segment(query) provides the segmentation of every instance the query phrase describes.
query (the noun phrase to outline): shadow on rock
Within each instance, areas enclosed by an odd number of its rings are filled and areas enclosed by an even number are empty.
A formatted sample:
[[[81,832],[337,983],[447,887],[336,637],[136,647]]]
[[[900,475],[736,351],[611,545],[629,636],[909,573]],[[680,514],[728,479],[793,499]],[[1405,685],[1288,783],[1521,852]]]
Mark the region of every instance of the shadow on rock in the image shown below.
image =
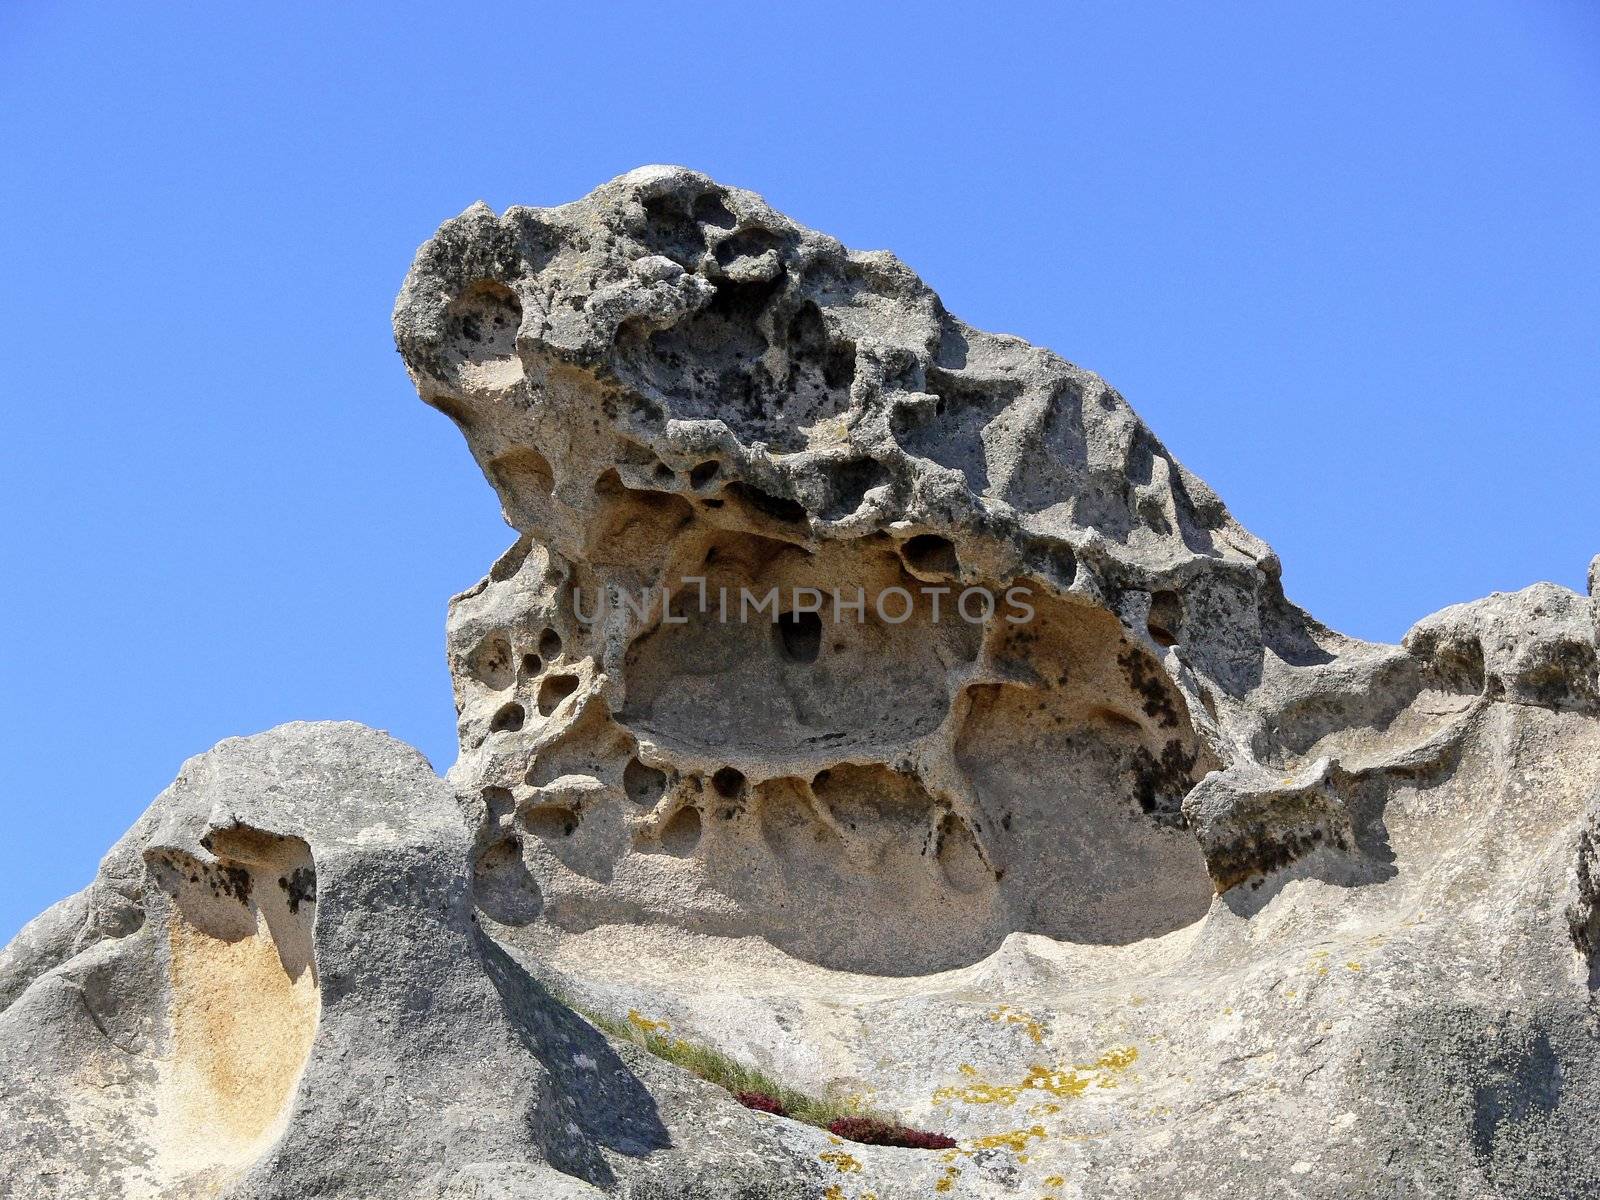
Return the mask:
[[[550,1077],[530,1130],[555,1167],[599,1187],[610,1188],[617,1179],[602,1150],[637,1159],[672,1145],[652,1095],[601,1034],[560,1003],[489,936],[480,930],[478,935],[485,971],[499,994],[524,1047],[540,1061]]]

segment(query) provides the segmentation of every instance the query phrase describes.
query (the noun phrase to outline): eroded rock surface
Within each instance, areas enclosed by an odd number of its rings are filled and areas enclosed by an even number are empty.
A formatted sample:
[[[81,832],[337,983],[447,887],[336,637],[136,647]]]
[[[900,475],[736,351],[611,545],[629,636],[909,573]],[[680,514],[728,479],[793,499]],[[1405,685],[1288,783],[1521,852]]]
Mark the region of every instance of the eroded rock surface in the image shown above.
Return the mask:
[[[658,166],[633,172],[560,209],[468,210],[421,250],[395,310],[397,341],[422,397],[459,426],[519,536],[480,584],[452,600],[447,634],[462,752],[444,784],[392,740],[347,726],[290,727],[198,758],[110,857],[95,884],[25,929],[0,962],[9,1173],[42,1195],[771,1196],[1585,1196],[1600,1194],[1593,959],[1599,942],[1600,676],[1596,600],[1547,584],[1443,610],[1392,648],[1328,631],[1284,598],[1277,561],[1099,378],[1025,342],[969,328],[891,254],[855,252],[700,174]],[[959,1137],[946,1153],[840,1146],[807,1126],[746,1112],[723,1093],[591,1030],[553,996],[706,1042],[789,1080]]]

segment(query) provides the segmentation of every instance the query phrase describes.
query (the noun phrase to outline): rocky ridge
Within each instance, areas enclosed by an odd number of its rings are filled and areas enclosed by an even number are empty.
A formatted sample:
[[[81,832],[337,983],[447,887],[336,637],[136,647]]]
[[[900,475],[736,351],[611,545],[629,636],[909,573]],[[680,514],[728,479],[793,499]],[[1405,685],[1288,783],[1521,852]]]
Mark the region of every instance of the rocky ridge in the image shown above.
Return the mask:
[[[1585,1196],[1600,1192],[1594,999],[1600,795],[1599,558],[1585,597],[1547,583],[1441,611],[1390,647],[1339,636],[1285,599],[1277,560],[1099,378],[1041,349],[964,325],[892,254],[855,252],[694,171],[652,166],[556,209],[467,210],[421,249],[395,309],[397,342],[422,398],[458,425],[518,537],[481,583],[451,601],[447,635],[462,753],[443,782],[408,748],[355,725],[299,725],[225,743],[192,762],[108,857],[96,882],[31,923],[0,958],[3,1181],[25,1195],[847,1197],[1300,1195]],[[568,1006],[631,1017],[960,1140],[949,1152],[858,1146],[762,1113],[587,1025]]]

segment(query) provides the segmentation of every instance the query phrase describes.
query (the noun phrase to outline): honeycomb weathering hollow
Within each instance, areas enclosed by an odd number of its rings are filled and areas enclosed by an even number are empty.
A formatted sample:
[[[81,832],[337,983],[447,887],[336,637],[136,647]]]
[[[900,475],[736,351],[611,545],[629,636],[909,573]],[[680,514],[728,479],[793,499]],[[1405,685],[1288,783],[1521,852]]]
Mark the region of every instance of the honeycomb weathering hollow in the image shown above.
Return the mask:
[[[869,972],[924,972],[978,960],[1013,932],[1120,945],[1196,921],[1212,896],[1205,846],[1188,827],[1182,801],[1206,771],[1235,762],[1248,731],[1239,702],[1254,683],[1240,653],[1278,637],[1315,657],[1319,630],[1281,598],[1274,559],[1100,379],[1024,342],[968,328],[892,255],[854,252],[697,173],[663,167],[635,172],[562,209],[469,210],[423,249],[396,314],[401,348],[424,397],[458,423],[521,538],[480,585],[452,602],[449,638],[464,754],[452,777],[486,799],[493,862],[520,850],[544,920],[571,931],[614,922],[669,923],[708,933],[757,934],[808,962]]]
[[[157,1104],[163,1170],[181,1178],[223,1181],[258,1157],[283,1131],[316,1027],[320,1004],[312,932],[315,904],[315,869],[305,842],[234,828],[209,839],[216,857],[209,863],[174,849],[156,850],[149,857],[153,880],[171,899],[168,934],[170,1051]]]

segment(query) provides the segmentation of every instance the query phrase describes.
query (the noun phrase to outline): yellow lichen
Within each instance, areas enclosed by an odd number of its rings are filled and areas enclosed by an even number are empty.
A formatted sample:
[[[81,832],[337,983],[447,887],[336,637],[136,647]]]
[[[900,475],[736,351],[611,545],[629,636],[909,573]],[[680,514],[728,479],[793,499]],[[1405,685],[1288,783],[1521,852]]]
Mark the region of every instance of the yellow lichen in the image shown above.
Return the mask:
[[[844,1151],[828,1151],[820,1154],[819,1159],[832,1165],[842,1174],[859,1173],[862,1169],[862,1163],[849,1153]]]
[[[966,1084],[942,1086],[934,1091],[932,1099],[935,1106],[951,1101],[975,1105],[1010,1105],[1016,1103],[1025,1092],[1036,1091],[1063,1098],[1079,1097],[1092,1085],[1104,1088],[1116,1087],[1117,1081],[1113,1076],[1129,1067],[1138,1057],[1137,1047],[1128,1046],[1110,1049],[1092,1063],[1057,1069],[1037,1064],[1032,1065],[1023,1079],[1013,1084],[993,1084],[978,1078],[977,1070],[969,1064],[961,1064],[957,1070],[974,1081]]]
[[[996,1023],[1016,1025],[1021,1027],[1035,1044],[1041,1044],[1044,1030],[1042,1024],[1031,1015],[1013,1010],[1006,1004],[1001,1004],[988,1014],[988,1019]]]
[[[939,1192],[948,1192],[952,1190],[956,1179],[960,1174],[960,1168],[952,1166],[946,1168],[943,1174],[935,1183],[935,1190]]]
[[[1028,1128],[983,1136],[972,1140],[971,1145],[977,1149],[1006,1148],[1016,1151],[1022,1151],[1030,1139],[1044,1139],[1047,1135],[1043,1126],[1037,1124]]]
[[[873,1096],[875,1089],[868,1090],[843,1093],[838,1098],[843,1107],[849,1112],[859,1114],[870,1114],[875,1108]]]
[[[1037,1090],[1064,1097],[1080,1096],[1093,1080],[1072,1070],[1056,1070],[1037,1064],[1030,1067],[1026,1078],[1014,1084],[993,1084],[980,1080],[967,1084],[941,1087],[934,1092],[933,1103],[940,1104],[952,1100],[967,1104],[980,1105],[996,1104],[1007,1105],[1014,1104],[1024,1091]],[[964,1069],[962,1073],[975,1076],[976,1072]]]
[[[1133,1045],[1110,1050],[1103,1054],[1096,1061],[1091,1068],[1079,1068],[1083,1069],[1096,1069],[1114,1071],[1121,1071],[1132,1065],[1138,1059],[1138,1050]]]
[[[1064,1186],[1065,1181],[1063,1176],[1059,1175],[1052,1175],[1045,1178],[1043,1182],[1046,1187],[1053,1188],[1060,1188]]]

